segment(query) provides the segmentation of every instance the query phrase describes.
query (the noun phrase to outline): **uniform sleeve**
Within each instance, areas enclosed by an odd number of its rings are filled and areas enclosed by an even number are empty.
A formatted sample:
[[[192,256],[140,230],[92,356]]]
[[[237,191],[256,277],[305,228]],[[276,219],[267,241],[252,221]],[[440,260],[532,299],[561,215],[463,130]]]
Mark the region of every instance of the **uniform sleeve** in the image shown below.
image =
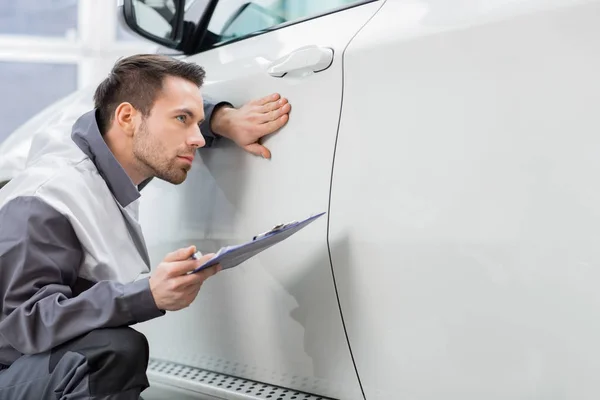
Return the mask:
[[[83,255],[81,246],[68,219],[38,197],[17,197],[0,209],[0,302],[1,308],[0,337],[18,351],[27,355],[46,351],[71,339],[98,328],[130,325],[157,317],[164,314],[155,304],[147,278],[126,284],[107,281],[96,282],[92,287],[76,296],[73,295],[73,288],[78,278],[78,271]]]
[[[209,96],[204,96],[204,108],[205,120],[201,123],[200,128],[201,132],[204,137],[206,141],[206,147],[210,147],[217,142],[216,141],[220,136],[214,133],[211,128],[211,119],[213,115],[214,110],[220,106],[225,105],[233,107],[230,103],[226,102],[217,102]]]

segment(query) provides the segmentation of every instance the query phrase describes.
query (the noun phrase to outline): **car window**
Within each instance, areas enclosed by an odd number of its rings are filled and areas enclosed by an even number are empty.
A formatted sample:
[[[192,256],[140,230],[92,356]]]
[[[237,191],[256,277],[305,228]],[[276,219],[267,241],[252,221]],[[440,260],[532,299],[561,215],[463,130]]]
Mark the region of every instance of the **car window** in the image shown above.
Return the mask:
[[[135,15],[136,23],[145,31],[160,38],[171,38],[175,21],[177,7],[174,0],[132,0],[135,10]],[[184,11],[190,16],[194,17],[200,15],[205,8],[208,0],[186,0]]]
[[[243,0],[220,0],[217,5],[213,15],[209,23],[208,30],[217,37],[216,45],[250,36],[263,31],[272,29],[286,23],[309,18],[353,5],[367,2],[363,0],[255,0],[251,1]]]
[[[196,23],[199,21],[203,14],[209,1],[210,0],[186,0],[185,13],[185,19],[192,22]]]

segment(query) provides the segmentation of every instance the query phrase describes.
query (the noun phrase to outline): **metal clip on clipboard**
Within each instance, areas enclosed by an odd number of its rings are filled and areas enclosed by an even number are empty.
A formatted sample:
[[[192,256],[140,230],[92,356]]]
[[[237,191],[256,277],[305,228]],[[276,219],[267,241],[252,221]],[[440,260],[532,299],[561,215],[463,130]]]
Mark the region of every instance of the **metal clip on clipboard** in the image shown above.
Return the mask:
[[[298,223],[298,221],[293,221],[286,224],[279,224],[274,227],[270,230],[266,232],[257,235],[253,237],[253,241],[269,236],[281,230]]]

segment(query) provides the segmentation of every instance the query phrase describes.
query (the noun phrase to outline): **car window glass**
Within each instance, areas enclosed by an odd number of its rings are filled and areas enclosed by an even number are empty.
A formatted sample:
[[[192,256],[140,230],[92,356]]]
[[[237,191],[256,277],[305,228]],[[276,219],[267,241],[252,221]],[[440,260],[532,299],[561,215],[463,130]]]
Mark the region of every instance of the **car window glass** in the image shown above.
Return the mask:
[[[208,30],[218,36],[217,44],[246,37],[256,33],[274,28],[285,23],[316,16],[340,8],[359,3],[364,3],[364,0],[254,0],[249,2],[245,0],[220,0],[208,25]]]
[[[186,0],[185,15],[185,19],[192,22],[197,23],[202,16],[208,4],[209,0]]]
[[[170,38],[173,33],[173,25],[175,21],[176,13],[176,6],[174,0],[132,0],[136,11],[135,14],[136,22],[140,28],[160,38]],[[198,14],[198,10],[202,11],[205,8],[207,0],[186,0],[185,5],[185,11],[191,14]]]

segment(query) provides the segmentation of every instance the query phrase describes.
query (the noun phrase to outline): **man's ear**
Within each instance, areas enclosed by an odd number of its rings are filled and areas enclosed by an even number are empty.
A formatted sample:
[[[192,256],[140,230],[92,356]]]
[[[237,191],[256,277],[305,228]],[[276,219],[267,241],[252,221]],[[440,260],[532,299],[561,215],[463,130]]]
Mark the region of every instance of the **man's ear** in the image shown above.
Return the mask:
[[[115,124],[119,126],[122,131],[128,136],[133,136],[136,130],[137,122],[138,124],[139,113],[129,102],[124,102],[119,104],[115,110],[114,119]]]

